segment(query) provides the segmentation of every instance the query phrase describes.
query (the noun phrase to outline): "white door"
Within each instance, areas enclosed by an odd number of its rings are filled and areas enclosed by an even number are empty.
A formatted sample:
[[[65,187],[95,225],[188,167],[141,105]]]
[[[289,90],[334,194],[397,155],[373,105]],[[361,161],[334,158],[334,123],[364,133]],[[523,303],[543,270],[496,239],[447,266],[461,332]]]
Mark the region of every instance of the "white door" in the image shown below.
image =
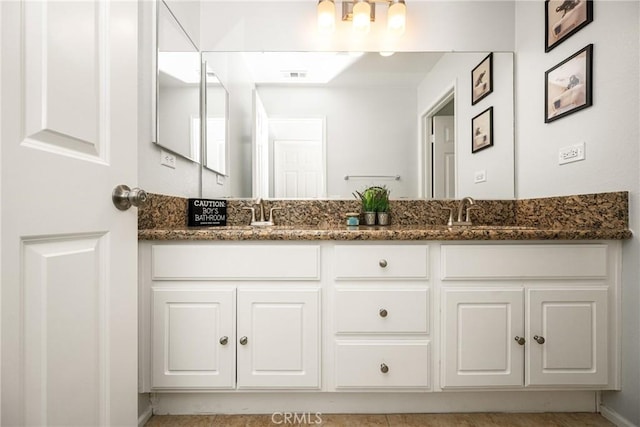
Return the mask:
[[[253,167],[254,172],[253,181],[253,197],[269,197],[269,120],[264,106],[259,96],[258,92],[254,89],[253,94],[253,142],[254,146]]]
[[[316,389],[320,387],[320,332],[319,289],[293,290],[273,290],[265,291],[240,289],[238,293],[237,320],[237,388],[265,388]]]
[[[137,210],[121,212],[112,205],[111,192],[117,184],[137,184],[137,2],[82,1],[75,2],[1,1],[2,178],[1,203],[2,336],[1,405],[2,425],[136,425],[137,421]]]
[[[607,288],[594,288],[592,289],[529,289],[528,294],[528,315],[527,352],[528,366],[526,380],[526,385],[604,385],[608,384],[607,333]]]
[[[152,385],[153,389],[200,388],[235,388],[235,289],[218,289],[214,290],[202,289],[153,289],[153,319],[152,330],[153,340]],[[189,286],[182,283],[183,288]]]
[[[442,383],[443,387],[469,387],[478,386],[483,387],[522,386],[524,367],[524,342],[517,339],[524,337],[523,289],[443,289],[444,322],[443,327],[443,351],[442,360],[443,374]]]
[[[455,198],[455,123],[454,116],[435,116],[433,119],[433,171],[434,193],[434,199],[451,199]]]
[[[292,141],[274,140],[274,185],[276,198],[316,198],[322,195],[323,164],[322,159],[322,144],[321,140]]]

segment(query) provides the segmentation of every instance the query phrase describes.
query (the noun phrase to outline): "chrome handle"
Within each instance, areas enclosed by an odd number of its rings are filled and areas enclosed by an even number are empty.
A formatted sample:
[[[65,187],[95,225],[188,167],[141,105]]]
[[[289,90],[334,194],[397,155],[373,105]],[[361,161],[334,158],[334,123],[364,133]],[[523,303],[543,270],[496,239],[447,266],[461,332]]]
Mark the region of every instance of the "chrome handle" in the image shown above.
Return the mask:
[[[228,342],[228,338],[227,336],[223,336],[219,341],[221,345],[226,345]]]
[[[386,309],[382,308],[384,309],[380,309],[379,312],[380,317],[384,317],[383,318],[387,317],[388,313]]]
[[[388,373],[389,369],[389,368],[386,364],[382,363],[380,366],[380,371],[383,373]]]
[[[526,341],[524,337],[515,336],[517,337],[514,338],[517,343],[522,346],[523,345],[527,342]]]
[[[387,264],[387,260],[383,259],[382,258],[379,262],[379,266],[383,268],[387,267],[388,263]]]
[[[246,345],[248,341],[248,338],[246,336],[242,336],[244,337],[241,337],[239,341],[241,345]]]
[[[112,192],[112,200],[117,209],[122,210],[126,210],[133,206],[137,207],[145,203],[147,199],[147,193],[143,190],[139,188],[130,189],[127,185],[117,185]]]
[[[283,209],[280,207],[271,207],[269,213],[269,221],[270,221],[275,224],[274,217],[274,211],[281,210]]]
[[[545,342],[545,338],[541,336],[536,335],[532,338],[539,344],[544,344]]]

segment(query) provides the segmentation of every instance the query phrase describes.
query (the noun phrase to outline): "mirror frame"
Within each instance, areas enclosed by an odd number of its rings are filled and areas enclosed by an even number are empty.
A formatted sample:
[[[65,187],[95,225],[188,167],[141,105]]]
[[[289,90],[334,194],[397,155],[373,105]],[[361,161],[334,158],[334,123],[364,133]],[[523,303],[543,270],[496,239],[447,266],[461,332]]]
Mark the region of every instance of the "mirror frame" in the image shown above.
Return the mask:
[[[155,35],[156,39],[155,62],[155,134],[152,142],[159,147],[183,158],[198,164],[202,163],[203,152],[202,147],[202,102],[203,104],[202,95],[202,55],[199,49],[193,40],[177,18],[165,0],[156,0],[156,22]],[[159,116],[160,108],[160,71],[159,67],[160,45],[160,15],[162,7],[165,7],[190,44],[194,49],[194,53],[200,57],[199,61],[201,66],[200,81],[198,85],[200,89],[199,94],[199,116],[201,125],[200,128],[200,146],[197,151],[199,159],[195,159],[183,153],[179,153],[174,149],[162,144],[160,140],[160,120]]]
[[[218,74],[213,71],[212,72],[216,77],[221,87],[225,92],[224,122],[225,126],[224,147],[224,165],[223,170],[218,170],[208,164],[208,155],[209,145],[207,128],[208,126],[208,98],[207,63],[201,52],[202,88],[203,86],[201,115],[202,133],[201,141],[205,143],[202,144],[202,165],[207,169],[219,175],[229,177],[228,168],[230,159],[229,150],[230,137],[229,136],[229,106],[230,98],[229,91],[224,83],[220,78]]]

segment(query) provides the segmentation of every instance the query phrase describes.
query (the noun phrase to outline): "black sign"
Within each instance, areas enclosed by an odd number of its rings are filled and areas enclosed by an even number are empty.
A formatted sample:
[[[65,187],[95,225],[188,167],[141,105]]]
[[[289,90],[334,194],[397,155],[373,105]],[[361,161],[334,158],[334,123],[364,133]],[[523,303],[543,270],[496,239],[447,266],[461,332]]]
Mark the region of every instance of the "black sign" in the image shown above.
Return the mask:
[[[227,201],[225,200],[197,199],[188,199],[188,226],[225,226],[227,218]]]

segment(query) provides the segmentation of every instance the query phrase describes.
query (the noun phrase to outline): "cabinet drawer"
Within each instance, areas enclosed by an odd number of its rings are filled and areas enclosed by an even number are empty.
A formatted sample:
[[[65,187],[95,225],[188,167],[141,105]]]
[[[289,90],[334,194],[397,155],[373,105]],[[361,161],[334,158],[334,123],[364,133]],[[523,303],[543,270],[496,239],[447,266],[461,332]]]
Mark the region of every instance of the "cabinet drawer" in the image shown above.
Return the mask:
[[[427,289],[394,289],[385,290],[364,290],[340,289],[336,291],[336,328],[338,333],[428,333],[429,298]]]
[[[424,245],[336,245],[335,250],[335,279],[428,279],[428,247]]]
[[[547,278],[579,279],[584,278],[600,279],[607,277],[607,246],[599,244],[569,245],[536,244],[526,245],[442,245],[442,280],[449,280]]]
[[[429,388],[430,345],[428,341],[397,341],[375,342],[352,342],[338,341],[336,345],[336,388]],[[382,371],[386,365],[387,372]]]
[[[190,245],[152,245],[152,268],[153,280],[315,280],[319,280],[319,247],[314,245],[206,245],[188,244]]]

